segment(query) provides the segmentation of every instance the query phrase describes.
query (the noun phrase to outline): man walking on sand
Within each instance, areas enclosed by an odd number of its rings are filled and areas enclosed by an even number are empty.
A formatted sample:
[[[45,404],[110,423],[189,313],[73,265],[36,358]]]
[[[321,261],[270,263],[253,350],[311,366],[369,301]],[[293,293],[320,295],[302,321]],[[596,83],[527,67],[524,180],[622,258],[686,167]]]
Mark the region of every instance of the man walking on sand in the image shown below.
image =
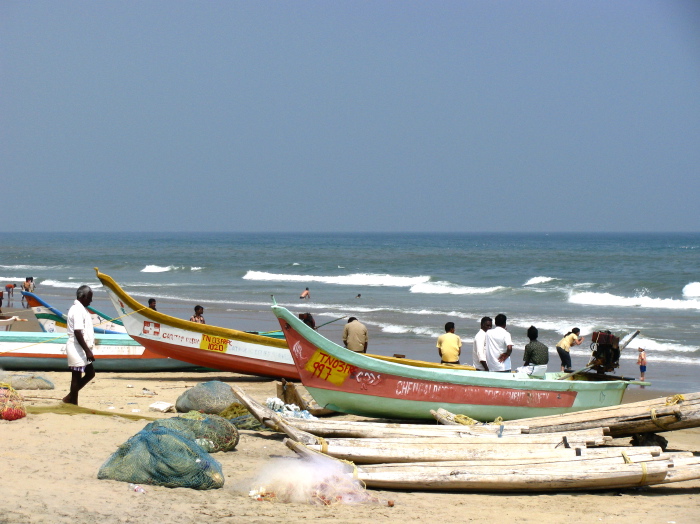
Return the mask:
[[[63,398],[63,402],[70,404],[78,405],[78,392],[95,377],[95,373],[93,363],[95,358],[92,351],[95,339],[92,318],[86,307],[91,304],[93,295],[91,288],[83,284],[76,292],[76,299],[67,314],[67,333],[68,337],[66,348],[68,366],[72,374],[69,394]]]

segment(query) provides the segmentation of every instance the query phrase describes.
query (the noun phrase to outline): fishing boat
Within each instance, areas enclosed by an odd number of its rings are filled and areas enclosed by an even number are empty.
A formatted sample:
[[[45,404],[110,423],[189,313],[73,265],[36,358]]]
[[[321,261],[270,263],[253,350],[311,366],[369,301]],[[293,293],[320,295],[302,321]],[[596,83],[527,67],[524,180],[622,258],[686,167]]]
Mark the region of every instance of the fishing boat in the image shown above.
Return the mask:
[[[58,334],[35,332],[0,331],[0,369],[11,371],[67,371],[66,348],[67,334]],[[94,367],[97,372],[149,372],[184,371],[194,371],[205,370],[202,367],[165,357],[148,350],[126,334],[96,334],[93,352],[95,358]]]
[[[95,267],[97,277],[104,286],[127,331],[132,338],[151,352],[200,366],[220,370],[252,375],[294,379],[299,380],[299,375],[285,341],[281,338],[192,322],[167,315],[151,309],[140,303],[128,294],[108,275],[101,273]]]
[[[22,291],[22,295],[26,301],[28,305],[33,311],[43,331],[49,333],[65,333],[66,329],[67,315],[49,304],[37,295],[33,293]],[[126,330],[121,321],[112,319],[103,313],[92,307],[88,306],[87,308],[93,321],[93,325],[95,333],[106,334],[125,334]]]
[[[420,367],[394,361],[378,360],[343,348],[307,326],[284,307],[275,305],[271,308],[279,321],[303,384],[308,392],[321,407],[345,413],[375,417],[402,419],[428,419],[432,417],[430,411],[441,408],[482,421],[492,421],[498,417],[508,420],[565,413],[619,404],[627,386],[635,381],[619,380],[593,381],[589,375],[580,381],[578,375],[565,375],[561,373],[546,373],[539,376],[532,376],[522,372],[502,373],[444,368]]]

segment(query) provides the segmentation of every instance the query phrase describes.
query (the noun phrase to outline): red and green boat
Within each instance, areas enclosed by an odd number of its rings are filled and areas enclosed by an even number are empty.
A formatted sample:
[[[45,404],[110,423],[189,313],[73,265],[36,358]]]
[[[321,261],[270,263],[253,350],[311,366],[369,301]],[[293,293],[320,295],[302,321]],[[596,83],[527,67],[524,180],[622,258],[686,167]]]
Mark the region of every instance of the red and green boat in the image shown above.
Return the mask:
[[[538,378],[522,373],[501,373],[454,369],[444,366],[430,367],[373,358],[341,347],[307,326],[293,314],[283,307],[275,305],[271,308],[279,321],[302,382],[310,394],[320,406],[336,411],[366,416],[400,419],[432,419],[430,411],[441,408],[482,421],[492,421],[498,417],[508,420],[566,413],[620,404],[629,381],[614,379],[602,374],[598,380],[589,374],[568,376],[562,373],[546,373]]]

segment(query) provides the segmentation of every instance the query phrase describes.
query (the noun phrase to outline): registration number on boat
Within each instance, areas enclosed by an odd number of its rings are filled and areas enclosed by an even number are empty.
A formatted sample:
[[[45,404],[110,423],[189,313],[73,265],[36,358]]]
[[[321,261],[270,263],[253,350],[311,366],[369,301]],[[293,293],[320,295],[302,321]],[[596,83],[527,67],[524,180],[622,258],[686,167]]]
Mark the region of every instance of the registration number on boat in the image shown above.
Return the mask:
[[[321,379],[332,383],[336,385],[341,385],[346,379],[352,371],[352,367],[344,362],[332,357],[318,349],[307,362],[305,366],[305,370],[311,373],[315,376]]]

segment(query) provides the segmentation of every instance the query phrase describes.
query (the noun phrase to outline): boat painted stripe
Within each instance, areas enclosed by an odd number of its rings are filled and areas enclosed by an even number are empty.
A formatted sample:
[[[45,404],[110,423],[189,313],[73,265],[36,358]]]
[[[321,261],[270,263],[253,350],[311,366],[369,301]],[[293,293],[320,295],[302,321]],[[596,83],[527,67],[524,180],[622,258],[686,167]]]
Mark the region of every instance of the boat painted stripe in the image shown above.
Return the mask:
[[[206,334],[212,336],[254,344],[279,348],[287,348],[287,343],[283,340],[243,332],[237,330],[194,323],[155,311],[139,303],[130,296],[109,276],[99,272],[98,268],[94,268],[97,276],[104,286],[111,290],[122,304],[120,313],[125,315],[132,311],[138,311],[138,315],[146,318],[154,322],[191,332]]]

